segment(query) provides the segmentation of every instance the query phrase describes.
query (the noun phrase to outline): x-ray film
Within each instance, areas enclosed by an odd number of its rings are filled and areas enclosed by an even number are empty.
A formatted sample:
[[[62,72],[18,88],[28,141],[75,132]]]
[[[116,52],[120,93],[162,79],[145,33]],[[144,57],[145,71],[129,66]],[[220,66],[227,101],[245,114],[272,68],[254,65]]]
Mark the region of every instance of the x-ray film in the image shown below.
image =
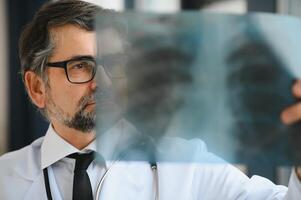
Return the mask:
[[[98,151],[105,159],[137,161],[218,163],[226,161],[239,164],[290,165],[300,161],[301,149],[301,127],[299,123],[288,127],[280,122],[281,110],[297,101],[291,94],[291,87],[294,80],[301,75],[301,24],[299,19],[288,17],[263,14],[239,15],[216,14],[199,12],[188,12],[176,14],[153,14],[125,13],[121,14],[103,13],[97,17],[97,61],[99,66],[97,74],[98,87],[97,94],[97,117]]]

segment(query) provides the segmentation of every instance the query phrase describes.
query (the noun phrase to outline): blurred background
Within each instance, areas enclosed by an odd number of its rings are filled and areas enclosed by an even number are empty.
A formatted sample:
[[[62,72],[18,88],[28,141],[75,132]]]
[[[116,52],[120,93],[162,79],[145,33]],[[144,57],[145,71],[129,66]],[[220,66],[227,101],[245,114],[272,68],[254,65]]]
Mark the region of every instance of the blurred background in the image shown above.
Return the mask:
[[[23,26],[32,19],[35,11],[44,3],[48,0],[0,0],[0,94],[1,98],[0,103],[0,155],[6,152],[19,149],[29,144],[37,138],[44,135],[48,125],[27,99],[26,95],[19,71],[20,71],[20,66],[18,58],[18,39]],[[207,10],[217,12],[238,13],[240,14],[252,12],[264,12],[281,14],[286,15],[301,16],[301,0],[203,0],[111,0],[88,0],[106,8],[112,8],[120,11],[127,10],[132,10],[158,12],[162,13],[167,12],[179,12],[182,10]],[[287,184],[289,169],[280,167],[278,171],[277,177],[268,177],[279,183]],[[250,175],[252,175],[252,169],[248,169],[246,165],[241,168]]]

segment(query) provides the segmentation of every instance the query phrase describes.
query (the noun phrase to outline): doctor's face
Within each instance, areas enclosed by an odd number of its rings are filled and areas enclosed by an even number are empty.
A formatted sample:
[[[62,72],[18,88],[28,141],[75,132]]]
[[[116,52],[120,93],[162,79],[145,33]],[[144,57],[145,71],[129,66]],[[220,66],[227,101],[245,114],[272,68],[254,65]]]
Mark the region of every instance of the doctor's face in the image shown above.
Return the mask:
[[[48,80],[48,87],[46,87],[46,93],[45,108],[48,115],[49,119],[54,126],[61,125],[78,130],[82,132],[91,132],[95,126],[95,93],[97,86],[95,79],[85,83],[76,84],[70,82],[67,78],[66,72],[63,68],[51,67],[47,67]],[[95,36],[95,32],[85,30],[73,25],[65,25],[65,26],[54,28],[50,31],[55,45],[52,55],[47,62],[51,63],[60,62],[76,58],[86,57],[95,58],[96,54]]]
[[[107,129],[104,127],[110,126],[117,121],[121,111],[120,106],[125,88],[125,79],[120,78],[119,70],[115,70],[123,67],[122,63],[116,64],[123,52],[123,44],[121,38],[114,29],[107,29],[100,32],[99,47],[98,57],[101,57],[100,65],[96,66],[95,58],[97,54],[96,41],[96,33],[93,31],[87,31],[76,26],[72,25],[66,25],[51,30],[55,46],[52,56],[49,58],[48,63],[55,63],[65,61],[72,59],[72,63],[81,63],[66,65],[79,69],[88,63],[95,64],[95,77],[92,79],[85,75],[85,80],[81,80],[81,83],[74,83],[74,81],[78,82],[79,73],[73,73],[73,80],[70,73],[66,73],[65,69],[54,67],[48,67],[47,71],[49,79],[49,86],[46,90],[46,104],[45,108],[50,120],[53,125],[58,124],[84,132],[88,133],[94,130],[96,121],[96,89],[98,89],[97,98],[97,110],[102,114],[98,116],[98,121],[102,129]],[[80,61],[87,58],[91,59],[86,64]],[[97,77],[99,85],[96,84],[96,77]],[[116,79],[116,73],[118,78]],[[112,82],[114,79],[114,85]]]

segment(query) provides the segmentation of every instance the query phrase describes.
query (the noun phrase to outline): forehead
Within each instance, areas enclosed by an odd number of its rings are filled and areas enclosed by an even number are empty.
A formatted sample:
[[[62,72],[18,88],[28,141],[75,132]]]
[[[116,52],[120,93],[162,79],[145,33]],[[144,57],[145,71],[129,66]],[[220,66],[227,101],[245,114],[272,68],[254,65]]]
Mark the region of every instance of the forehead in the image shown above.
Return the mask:
[[[53,60],[62,60],[74,57],[74,56],[87,55],[95,56],[96,54],[96,35],[94,31],[88,31],[84,29],[74,25],[66,25],[58,27],[52,28],[51,27],[50,32],[51,38],[54,45],[54,48],[53,53],[50,59]]]
[[[108,54],[112,54],[119,53],[124,51],[124,43],[125,45],[124,37],[122,37],[120,32],[113,28],[103,28],[105,29],[98,30],[97,33],[97,44],[99,56],[105,55]]]

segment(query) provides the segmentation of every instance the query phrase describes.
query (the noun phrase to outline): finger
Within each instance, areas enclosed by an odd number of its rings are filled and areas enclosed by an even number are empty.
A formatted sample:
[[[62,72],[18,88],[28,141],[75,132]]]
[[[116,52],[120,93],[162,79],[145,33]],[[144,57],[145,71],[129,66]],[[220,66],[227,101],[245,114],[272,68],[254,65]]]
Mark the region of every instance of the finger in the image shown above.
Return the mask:
[[[293,85],[292,88],[292,92],[295,97],[300,98],[301,98],[301,80],[297,80]]]
[[[289,125],[290,125],[298,121],[301,121],[301,103],[297,103],[285,109],[281,114],[281,119],[284,124]]]

